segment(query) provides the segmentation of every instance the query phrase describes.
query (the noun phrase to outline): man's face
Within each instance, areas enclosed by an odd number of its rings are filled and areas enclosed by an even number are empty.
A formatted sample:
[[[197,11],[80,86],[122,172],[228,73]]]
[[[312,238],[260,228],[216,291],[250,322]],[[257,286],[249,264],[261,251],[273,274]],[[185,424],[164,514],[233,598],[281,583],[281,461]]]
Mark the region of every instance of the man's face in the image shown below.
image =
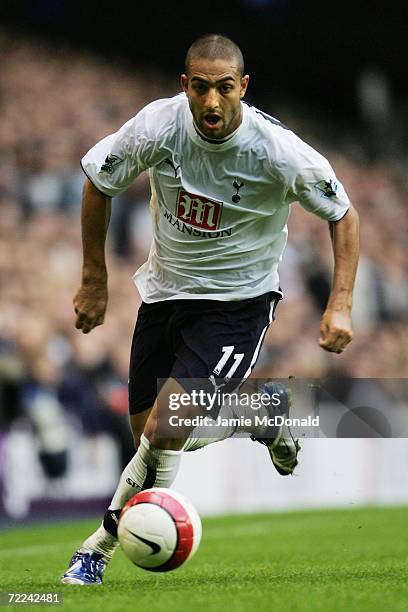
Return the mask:
[[[188,75],[182,74],[181,79],[181,84],[188,98],[190,108],[197,126],[203,135],[211,139],[224,139],[238,127],[242,118],[242,113],[240,101],[246,91],[249,79],[248,75],[241,78],[235,59],[227,60],[218,59],[214,60],[199,58],[191,60],[189,68]]]

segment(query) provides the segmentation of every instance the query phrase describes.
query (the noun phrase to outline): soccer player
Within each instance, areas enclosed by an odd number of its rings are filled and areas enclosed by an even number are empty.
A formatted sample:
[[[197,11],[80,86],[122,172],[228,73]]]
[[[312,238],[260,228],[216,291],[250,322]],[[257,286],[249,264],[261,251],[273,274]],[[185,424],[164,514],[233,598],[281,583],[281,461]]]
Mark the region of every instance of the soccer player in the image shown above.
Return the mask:
[[[140,490],[157,486],[170,487],[176,475],[182,452],[202,447],[216,439],[199,439],[181,434],[172,438],[162,435],[159,427],[160,407],[168,406],[171,392],[185,390],[179,382],[189,378],[211,380],[215,387],[246,379],[253,369],[280,293],[278,267],[287,239],[287,224],[291,203],[298,200],[305,209],[329,222],[335,260],[332,290],[322,319],[320,346],[327,351],[341,353],[352,338],[350,311],[358,256],[358,216],[328,161],[278,120],[242,101],[250,78],[245,74],[242,53],[233,41],[223,36],[210,34],[197,39],[189,48],[181,81],[183,92],[171,98],[151,102],[115,133],[102,139],[82,159],[85,180],[82,205],[83,261],[82,283],[75,297],[76,327],[86,334],[104,321],[108,297],[104,249],[112,198],[127,189],[142,171],[149,169],[151,188],[151,212],[155,231],[148,260],[133,277],[143,301],[138,313],[130,357],[129,392],[130,419],[137,451],[123,473],[100,528],[75,553],[61,582],[68,584],[101,584],[104,570],[117,545],[117,525],[119,514],[127,500]],[[254,435],[267,446],[272,462],[280,474],[291,474],[297,463],[298,446],[288,431],[270,440]],[[288,401],[283,388],[274,382],[271,390],[279,392],[283,404]],[[158,394],[156,381],[166,379]]]

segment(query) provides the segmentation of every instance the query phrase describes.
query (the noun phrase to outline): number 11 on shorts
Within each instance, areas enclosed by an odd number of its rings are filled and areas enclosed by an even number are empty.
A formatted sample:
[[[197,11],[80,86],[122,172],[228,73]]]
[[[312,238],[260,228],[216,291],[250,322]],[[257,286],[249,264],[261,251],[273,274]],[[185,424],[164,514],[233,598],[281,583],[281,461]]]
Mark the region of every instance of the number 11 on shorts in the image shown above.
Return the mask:
[[[244,353],[237,353],[233,354],[235,348],[234,344],[230,346],[223,346],[222,349],[223,354],[221,358],[215,367],[213,371],[215,375],[219,376],[221,372],[224,368],[232,356],[234,361],[226,374],[223,378],[228,380],[232,378],[233,375],[242,361],[244,357]]]

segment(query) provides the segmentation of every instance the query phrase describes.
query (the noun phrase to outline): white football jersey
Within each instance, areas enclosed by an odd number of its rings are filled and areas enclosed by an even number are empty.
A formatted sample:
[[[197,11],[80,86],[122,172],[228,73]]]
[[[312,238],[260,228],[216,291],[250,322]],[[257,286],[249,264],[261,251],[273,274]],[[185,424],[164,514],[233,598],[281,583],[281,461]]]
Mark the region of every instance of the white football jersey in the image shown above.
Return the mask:
[[[148,303],[169,299],[197,299],[240,300],[279,290],[278,266],[287,240],[287,223],[292,202],[299,201],[304,208],[329,221],[336,221],[343,217],[349,206],[349,199],[327,160],[277,120],[244,103],[242,123],[230,138],[221,143],[208,142],[197,133],[185,94],[181,93],[173,98],[158,100],[149,104],[115,133],[104,138],[83,157],[81,164],[86,175],[101,192],[112,197],[124,192],[142,171],[149,169],[152,194],[151,207],[154,230],[149,260],[138,269],[134,279],[143,300]]]

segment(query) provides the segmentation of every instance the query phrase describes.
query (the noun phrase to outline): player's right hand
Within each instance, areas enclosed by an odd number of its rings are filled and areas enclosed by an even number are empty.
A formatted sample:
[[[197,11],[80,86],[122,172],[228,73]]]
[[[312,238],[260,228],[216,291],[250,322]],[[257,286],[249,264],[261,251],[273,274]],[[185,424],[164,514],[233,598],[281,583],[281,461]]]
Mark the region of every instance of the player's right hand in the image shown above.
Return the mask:
[[[94,327],[101,325],[104,321],[108,299],[108,292],[106,282],[92,282],[88,284],[83,285],[79,288],[73,300],[76,317],[75,327],[81,330],[85,334],[89,333]]]

